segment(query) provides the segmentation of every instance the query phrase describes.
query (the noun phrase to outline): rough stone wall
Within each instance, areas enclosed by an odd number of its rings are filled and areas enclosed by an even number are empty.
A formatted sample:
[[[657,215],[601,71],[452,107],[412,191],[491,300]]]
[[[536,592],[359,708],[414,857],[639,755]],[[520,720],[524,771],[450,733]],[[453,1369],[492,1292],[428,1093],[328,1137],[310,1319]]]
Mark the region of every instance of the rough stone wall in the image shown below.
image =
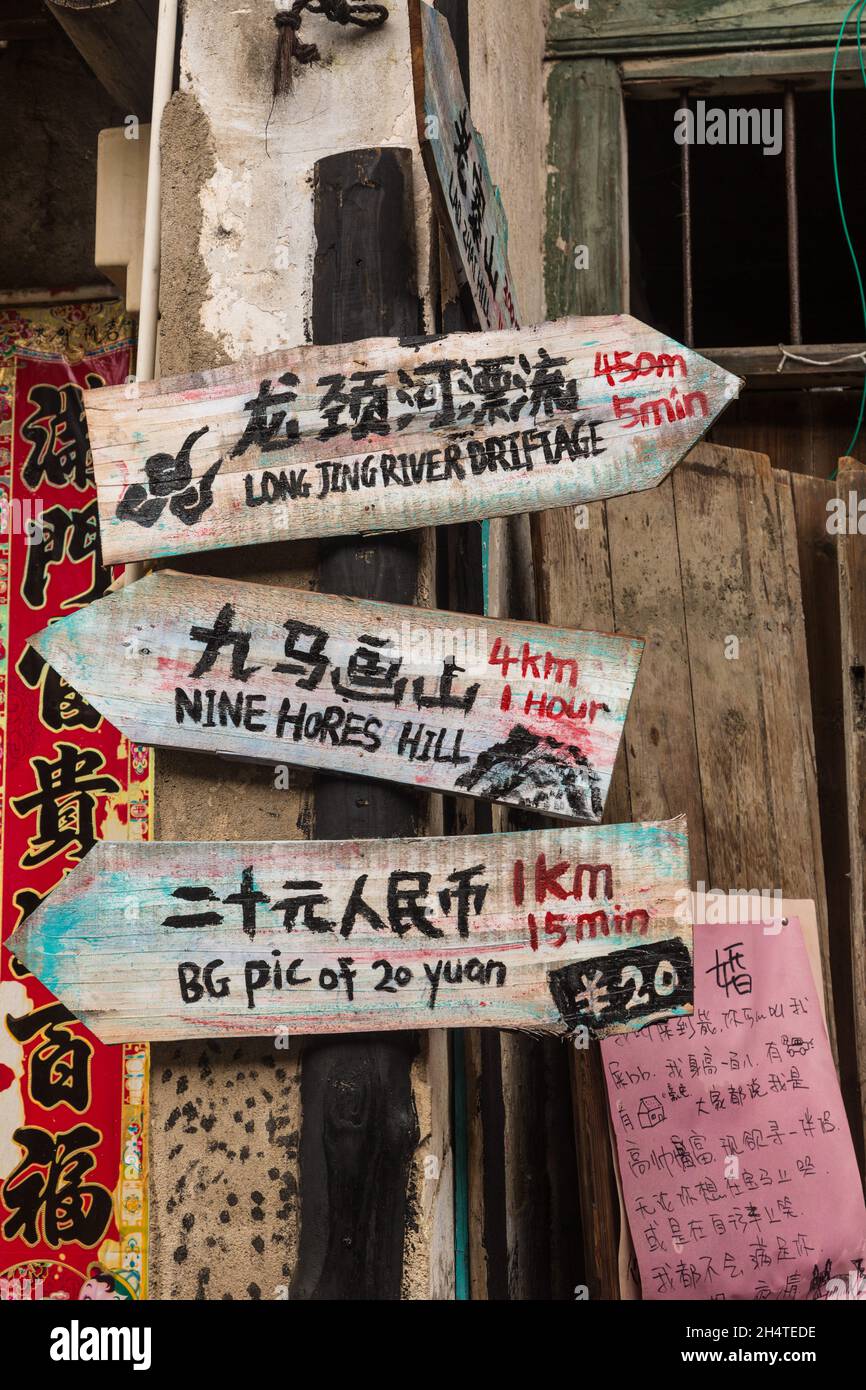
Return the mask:
[[[161,175],[162,185],[161,256],[159,370],[162,375],[175,375],[193,370],[193,362],[202,367],[222,365],[233,359],[221,339],[204,328],[201,315],[210,293],[209,275],[203,252],[203,225],[202,190],[216,172],[215,146],[210,125],[194,92],[180,90],[173,95],[163,117],[161,148],[162,160]]]

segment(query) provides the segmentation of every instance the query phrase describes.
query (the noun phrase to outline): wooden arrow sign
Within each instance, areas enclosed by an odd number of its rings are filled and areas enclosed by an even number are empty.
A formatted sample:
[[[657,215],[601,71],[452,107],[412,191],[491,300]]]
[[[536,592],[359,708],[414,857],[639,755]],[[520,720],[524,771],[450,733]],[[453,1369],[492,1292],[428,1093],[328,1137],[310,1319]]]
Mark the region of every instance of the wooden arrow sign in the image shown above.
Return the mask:
[[[489,1026],[563,1035],[582,1025],[601,1036],[691,1011],[693,984],[686,825],[683,819],[667,823],[392,842],[194,843],[100,843],[13,935],[13,951],[48,988],[105,1042],[300,1033]]]
[[[55,622],[31,640],[40,655],[101,713],[134,742],[209,751],[252,760],[366,776],[502,802],[585,823],[599,823],[644,643],[634,639],[489,620],[161,571]]]
[[[411,529],[553,508],[651,488],[697,443],[741,386],[735,377],[628,316],[566,320],[516,332],[459,335],[422,341],[371,340],[348,346],[307,346],[188,377],[84,393],[98,494],[103,558],[108,564],[268,541]]]

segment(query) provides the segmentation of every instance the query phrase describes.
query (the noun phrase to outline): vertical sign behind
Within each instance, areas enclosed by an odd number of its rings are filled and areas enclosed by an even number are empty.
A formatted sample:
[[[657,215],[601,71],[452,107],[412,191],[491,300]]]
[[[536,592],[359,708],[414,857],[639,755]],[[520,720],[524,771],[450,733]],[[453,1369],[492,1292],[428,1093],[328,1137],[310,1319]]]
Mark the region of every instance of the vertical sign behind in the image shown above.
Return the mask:
[[[507,255],[508,233],[507,218],[489,170],[483,142],[474,125],[447,19],[424,0],[409,0],[417,124],[422,153],[443,228],[449,242],[458,278],[469,285],[482,329],[514,329],[520,327],[520,316]]]
[[[150,810],[148,750],[130,744],[37,655],[27,641],[34,632],[92,602],[108,588],[112,575],[101,566],[96,505],[81,390],[124,381],[130,369],[130,325],[115,305],[74,305],[0,316],[0,465],[2,570],[0,675],[3,783],[0,839],[3,942],[10,948],[0,952],[0,1298],[138,1298],[145,1293],[146,1206],[144,1124],[147,1048],[137,1043],[110,1049],[98,1041],[15,957],[8,938],[99,838],[146,840]]]

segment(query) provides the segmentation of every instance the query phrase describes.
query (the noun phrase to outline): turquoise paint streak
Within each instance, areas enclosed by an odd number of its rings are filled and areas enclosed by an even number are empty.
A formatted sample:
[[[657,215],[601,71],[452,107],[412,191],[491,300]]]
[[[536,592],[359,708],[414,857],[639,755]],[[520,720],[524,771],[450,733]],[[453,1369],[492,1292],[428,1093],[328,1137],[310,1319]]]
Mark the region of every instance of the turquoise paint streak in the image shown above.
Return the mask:
[[[469,1236],[468,1125],[465,1065],[465,1044],[463,1031],[456,1031],[451,1034],[453,1105],[453,1125],[455,1176],[454,1205],[455,1211],[455,1301],[471,1301]],[[490,521],[482,521],[481,536],[484,616],[490,617],[490,575],[489,571]]]
[[[453,1127],[455,1165],[454,1207],[455,1211],[455,1297],[457,1301],[470,1301],[469,1208],[468,1177],[468,1141],[464,1035],[462,1031],[456,1031],[451,1034],[452,1051]]]

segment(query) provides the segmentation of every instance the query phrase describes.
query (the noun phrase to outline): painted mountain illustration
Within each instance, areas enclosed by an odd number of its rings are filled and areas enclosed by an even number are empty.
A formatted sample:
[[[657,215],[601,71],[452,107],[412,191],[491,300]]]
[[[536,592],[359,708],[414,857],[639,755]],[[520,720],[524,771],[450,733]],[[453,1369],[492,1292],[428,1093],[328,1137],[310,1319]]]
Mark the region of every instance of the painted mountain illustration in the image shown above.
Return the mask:
[[[492,746],[480,754],[473,765],[457,781],[456,786],[478,795],[498,799],[519,799],[522,806],[538,811],[567,809],[577,819],[596,822],[602,819],[604,803],[600,777],[581,750],[550,737],[542,737],[519,725],[512,729],[506,741]]]

